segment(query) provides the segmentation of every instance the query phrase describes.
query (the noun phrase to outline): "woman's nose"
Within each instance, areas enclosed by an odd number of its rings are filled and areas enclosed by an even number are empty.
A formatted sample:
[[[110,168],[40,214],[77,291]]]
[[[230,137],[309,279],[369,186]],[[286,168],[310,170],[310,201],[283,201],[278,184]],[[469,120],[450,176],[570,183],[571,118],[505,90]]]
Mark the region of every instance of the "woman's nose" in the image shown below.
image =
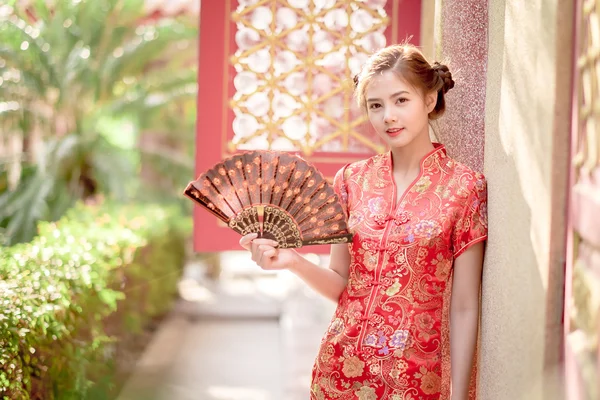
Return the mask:
[[[384,122],[387,124],[392,123],[397,121],[397,119],[394,113],[386,110],[385,114],[384,115]]]

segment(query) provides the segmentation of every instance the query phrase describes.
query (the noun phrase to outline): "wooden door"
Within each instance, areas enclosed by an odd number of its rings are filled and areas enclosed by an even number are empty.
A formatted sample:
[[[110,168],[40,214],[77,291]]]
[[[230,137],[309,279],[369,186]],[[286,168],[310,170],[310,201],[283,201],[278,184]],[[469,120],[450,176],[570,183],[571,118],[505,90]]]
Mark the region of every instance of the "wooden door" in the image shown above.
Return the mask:
[[[600,398],[600,355],[598,343],[600,335],[600,0],[577,0],[577,6],[574,93],[572,135],[572,158],[571,162],[567,262],[565,293],[565,333],[566,397],[570,400],[595,400]]]
[[[421,16],[421,0],[211,0],[202,2],[200,17],[199,82],[196,167],[197,175],[224,158],[242,150],[265,149],[283,150],[298,153],[315,164],[326,177],[330,178],[346,163],[367,157],[382,151],[383,147],[367,124],[363,115],[354,105],[352,79],[370,53],[388,44],[401,42],[410,37],[412,43],[418,44]],[[195,229],[194,250],[204,252],[238,249],[239,237],[202,208],[196,207],[194,213]],[[327,245],[320,248],[311,247],[311,251],[327,252]]]

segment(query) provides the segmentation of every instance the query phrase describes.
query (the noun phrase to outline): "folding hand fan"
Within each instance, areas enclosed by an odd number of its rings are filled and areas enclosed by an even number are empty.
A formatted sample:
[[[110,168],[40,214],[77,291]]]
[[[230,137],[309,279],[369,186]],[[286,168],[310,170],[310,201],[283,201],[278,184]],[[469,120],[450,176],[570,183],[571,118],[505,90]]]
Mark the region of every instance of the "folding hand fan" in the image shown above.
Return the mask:
[[[258,233],[260,237],[276,240],[281,248],[297,248],[307,245],[341,243],[348,243],[353,235],[348,231],[343,209],[332,187],[315,168],[300,157],[285,152],[269,151],[254,151],[235,155],[224,160],[199,176],[197,180],[189,183],[184,192],[188,196],[240,234]]]

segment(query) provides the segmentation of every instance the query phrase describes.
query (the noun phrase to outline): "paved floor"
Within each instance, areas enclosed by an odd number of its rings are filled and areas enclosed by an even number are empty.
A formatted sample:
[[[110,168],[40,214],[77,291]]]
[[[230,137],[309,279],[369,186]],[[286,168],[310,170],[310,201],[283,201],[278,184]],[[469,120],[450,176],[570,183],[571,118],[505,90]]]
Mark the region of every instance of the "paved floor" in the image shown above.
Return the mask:
[[[160,330],[139,363],[138,370],[123,391],[119,400],[308,400],[310,373],[320,340],[334,310],[334,304],[320,297],[288,272],[264,273],[250,262],[246,253],[224,254],[224,273],[218,284],[202,279],[202,264],[192,264],[187,268],[180,286],[182,300]],[[324,264],[326,259],[314,259]]]

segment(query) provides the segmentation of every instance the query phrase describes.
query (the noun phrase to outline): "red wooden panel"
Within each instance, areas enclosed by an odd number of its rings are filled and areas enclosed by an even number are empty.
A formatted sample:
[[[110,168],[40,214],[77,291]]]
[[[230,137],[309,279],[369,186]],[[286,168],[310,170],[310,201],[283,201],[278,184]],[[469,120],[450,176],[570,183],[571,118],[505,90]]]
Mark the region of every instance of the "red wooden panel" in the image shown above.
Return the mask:
[[[232,55],[237,51],[235,37],[237,25],[231,18],[238,6],[238,0],[203,1],[200,14],[199,67],[198,84],[199,84],[196,151],[196,175],[206,170],[222,159],[238,151],[230,145],[233,136],[232,123],[235,117],[230,102],[235,93],[233,81],[236,71],[231,62]],[[389,23],[384,33],[388,44],[400,42],[411,36],[411,43],[418,44],[421,18],[421,0],[387,0],[385,7],[386,13],[389,17]],[[199,207],[194,208],[194,247],[196,251],[218,251],[238,249],[239,235],[227,228],[213,216]],[[317,168],[327,177],[332,178],[336,171],[347,163],[373,155],[375,151],[367,151],[363,153],[316,151],[303,157],[316,164]],[[329,252],[329,246],[310,246],[310,252]],[[363,128],[367,134],[370,127],[365,124]]]

